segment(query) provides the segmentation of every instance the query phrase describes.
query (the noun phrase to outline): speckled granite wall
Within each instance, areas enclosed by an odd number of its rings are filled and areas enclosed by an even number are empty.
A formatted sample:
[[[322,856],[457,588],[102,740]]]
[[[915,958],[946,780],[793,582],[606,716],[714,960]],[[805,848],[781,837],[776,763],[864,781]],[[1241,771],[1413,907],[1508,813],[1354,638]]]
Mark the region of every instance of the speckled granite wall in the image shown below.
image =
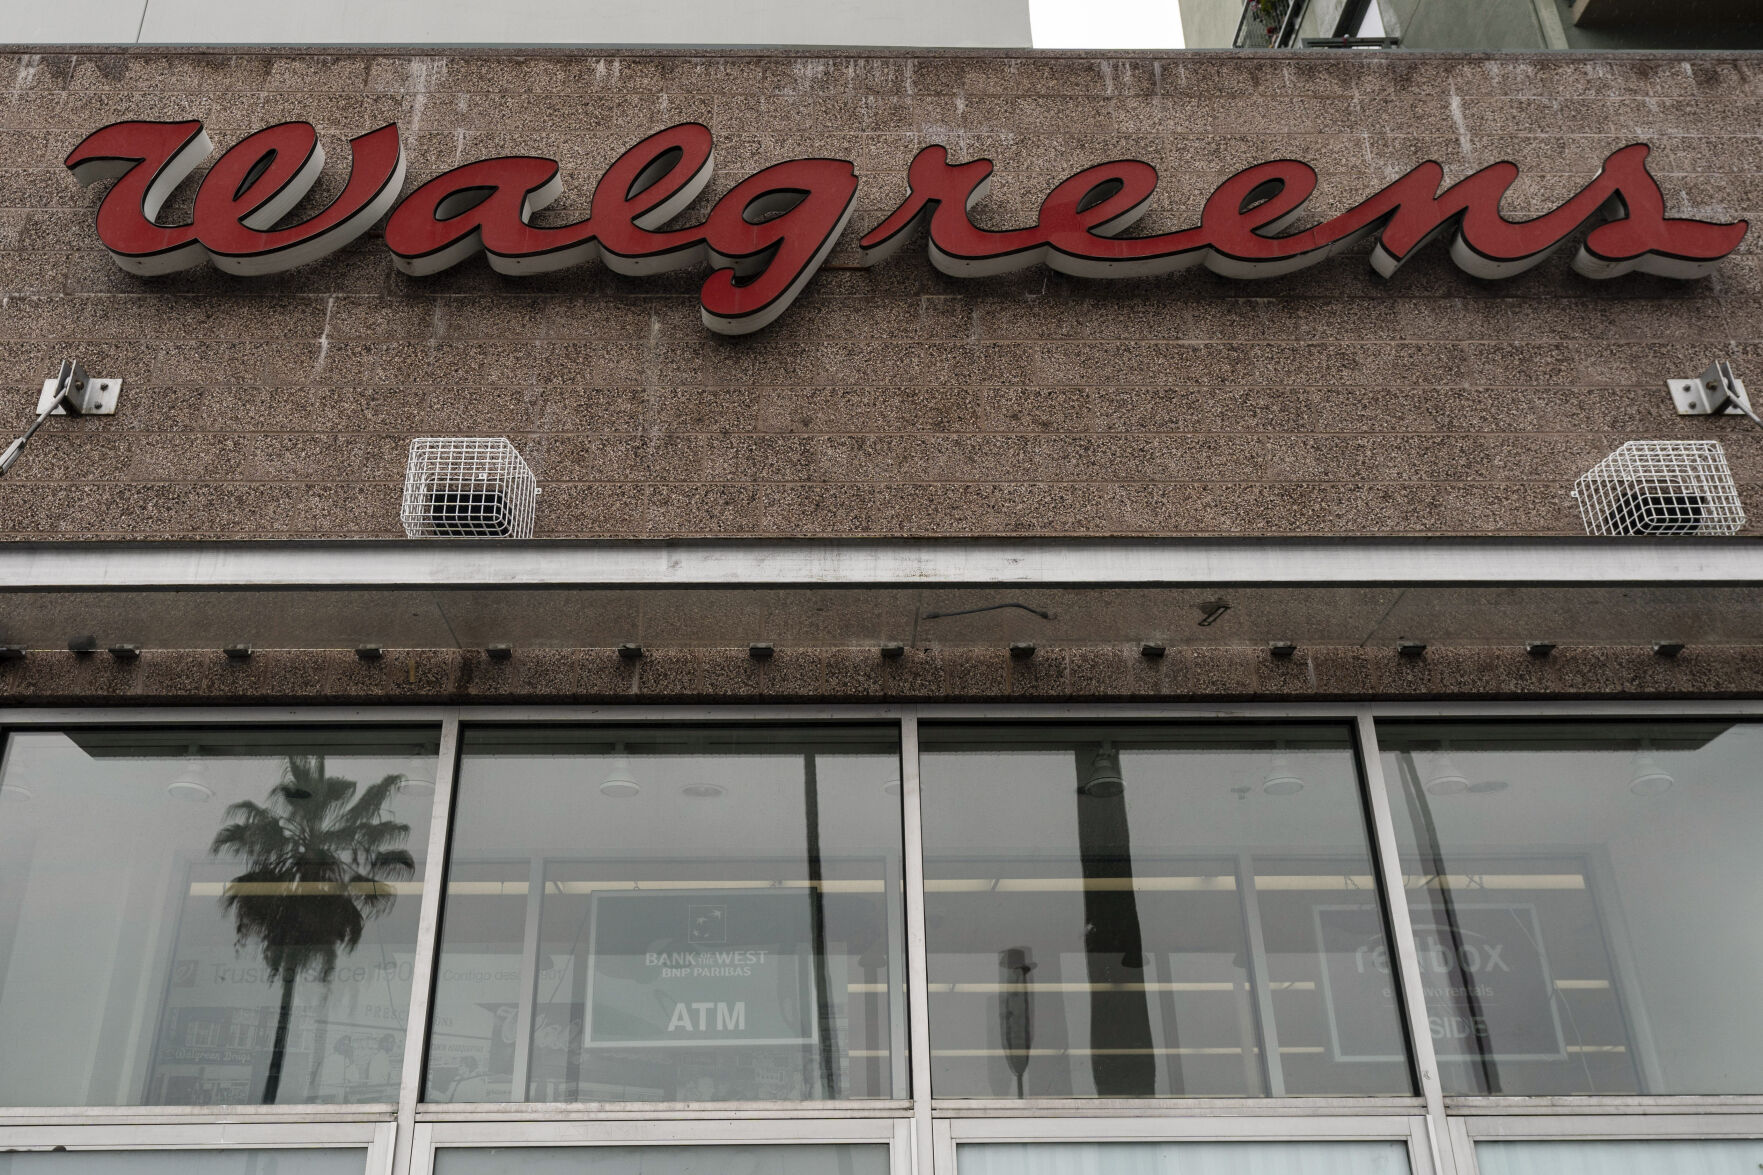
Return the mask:
[[[1722,437],[1750,500],[1763,484],[1763,437],[1733,421],[1678,420],[1662,383],[1722,356],[1763,382],[1763,272],[1758,233],[1708,281],[1582,280],[1562,255],[1519,280],[1485,284],[1458,272],[1436,246],[1387,284],[1359,254],[1268,283],[1230,282],[1203,272],[1111,285],[1036,271],[980,281],[939,276],[918,247],[873,270],[854,269],[855,241],[902,197],[906,163],[929,142],[998,161],[982,224],[1026,223],[1054,182],[1083,165],[1131,155],[1156,163],[1164,181],[1142,232],[1186,227],[1217,183],[1242,165],[1288,155],[1315,162],[1323,176],[1314,211],[1339,212],[1428,157],[1456,176],[1504,157],[1524,166],[1507,211],[1541,213],[1586,183],[1611,149],[1645,139],[1673,214],[1728,220],[1763,213],[1763,57],[1198,56],[448,55],[101,51],[12,54],[12,88],[0,103],[0,417],[22,427],[39,381],[68,353],[126,385],[115,419],[53,422],[0,487],[0,539],[395,536],[405,445],[416,434],[508,434],[544,484],[541,536],[1394,534],[1577,533],[1571,480],[1627,438]],[[402,277],[375,233],[330,260],[265,280],[202,271],[153,280],[124,275],[98,246],[92,220],[102,190],[81,190],[59,161],[85,134],[114,119],[202,117],[218,147],[285,118],[316,122],[333,161],[315,199],[340,186],[348,137],[396,119],[405,131],[414,184],[458,162],[512,152],[553,155],[566,169],[557,220],[578,218],[599,172],[628,144],[674,121],[701,119],[717,131],[718,169],[706,202],[761,165],[810,154],[852,158],[863,179],[853,224],[828,268],[780,323],[757,337],[721,339],[698,323],[695,273],[639,282],[589,266],[542,278],[500,278],[478,260],[428,279]]]

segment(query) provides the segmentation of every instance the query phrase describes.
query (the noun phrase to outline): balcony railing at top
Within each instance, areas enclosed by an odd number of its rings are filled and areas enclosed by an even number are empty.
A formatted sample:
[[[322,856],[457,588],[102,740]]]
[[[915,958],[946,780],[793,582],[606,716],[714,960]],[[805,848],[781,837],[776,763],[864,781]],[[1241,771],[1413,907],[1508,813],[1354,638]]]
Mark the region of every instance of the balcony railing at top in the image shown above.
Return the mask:
[[[1243,14],[1233,46],[1240,49],[1292,48],[1306,0],[1246,0]]]
[[[1244,10],[1233,46],[1239,49],[1336,48],[1396,48],[1400,43],[1400,38],[1387,36],[1359,36],[1339,33],[1326,37],[1301,37],[1300,32],[1309,0],[1245,0]],[[1362,21],[1355,17],[1351,27],[1357,28]]]

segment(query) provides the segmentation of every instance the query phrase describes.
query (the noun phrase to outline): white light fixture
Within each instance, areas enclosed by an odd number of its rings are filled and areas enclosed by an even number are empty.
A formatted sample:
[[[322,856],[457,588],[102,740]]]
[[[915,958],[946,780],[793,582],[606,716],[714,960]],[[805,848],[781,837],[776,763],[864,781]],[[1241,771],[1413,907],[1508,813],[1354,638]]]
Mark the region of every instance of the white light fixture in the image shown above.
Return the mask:
[[[1261,787],[1264,794],[1277,797],[1284,797],[1297,795],[1305,789],[1305,781],[1292,770],[1283,742],[1276,745],[1276,753],[1264,778]]]
[[[34,798],[34,791],[26,785],[15,783],[0,784],[0,800],[21,801],[27,801]]]
[[[1629,786],[1631,793],[1639,797],[1648,798],[1663,795],[1674,788],[1676,781],[1658,762],[1651,753],[1650,740],[1643,740],[1640,749],[1635,758]]]
[[[166,786],[167,795],[190,803],[205,803],[212,799],[215,793],[209,782],[209,775],[206,763],[200,757],[200,747],[191,745],[179,771]]]
[[[706,799],[719,798],[726,794],[727,789],[723,786],[712,782],[697,782],[681,787],[682,794],[691,798]]]
[[[1424,790],[1432,796],[1445,796],[1461,794],[1471,789],[1469,781],[1451,757],[1448,743],[1443,743],[1434,763],[1434,769],[1424,782]]]
[[[431,780],[413,777],[407,777],[399,784],[398,791],[420,796],[434,796],[436,789],[436,784]]]
[[[629,799],[639,795],[642,789],[635,779],[630,759],[622,743],[617,745],[616,752],[611,769],[607,777],[599,786],[600,793],[608,798],[621,799]]]

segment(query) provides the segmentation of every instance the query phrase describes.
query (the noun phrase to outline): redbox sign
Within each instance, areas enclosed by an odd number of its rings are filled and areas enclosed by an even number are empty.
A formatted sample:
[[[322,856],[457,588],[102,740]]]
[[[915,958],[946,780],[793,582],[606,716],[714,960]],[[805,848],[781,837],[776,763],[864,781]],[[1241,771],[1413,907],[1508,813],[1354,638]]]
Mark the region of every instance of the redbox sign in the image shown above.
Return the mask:
[[[386,217],[385,240],[399,269],[418,276],[439,272],[483,252],[498,273],[540,274],[595,261],[628,276],[710,265],[700,296],[705,326],[728,335],[761,330],[785,311],[824,262],[852,216],[859,178],[848,160],[800,159],[765,167],[723,195],[700,224],[668,227],[703,191],[713,171],[713,137],[707,126],[689,122],[658,132],[626,151],[596,183],[588,217],[569,225],[535,226],[531,217],[561,194],[560,164],[537,156],[500,157],[456,166],[400,199],[406,167],[396,124],[351,139],[351,178],[329,207],[302,223],[276,227],[312,188],[326,161],[313,126],[298,121],[255,132],[225,152],[202,179],[189,224],[161,225],[156,217],[167,198],[213,150],[200,122],[132,121],[107,126],[85,139],[65,160],[81,184],[115,179],[96,217],[100,240],[125,270],[150,276],[211,264],[243,276],[280,272],[336,252]],[[998,232],[973,225],[968,212],[985,195],[994,164],[984,159],[954,165],[941,145],[922,149],[910,166],[908,199],[859,241],[864,265],[876,264],[924,230],[933,265],[951,276],[992,275],[1040,264],[1083,278],[1144,277],[1201,266],[1234,279],[1292,274],[1367,239],[1376,241],[1371,264],[1387,278],[1433,238],[1450,234],[1455,264],[1479,278],[1506,278],[1536,266],[1580,229],[1593,224],[1573,264],[1582,275],[1603,280],[1636,271],[1685,280],[1703,276],[1741,244],[1749,226],[1666,217],[1662,192],[1646,167],[1647,145],[1616,150],[1590,184],[1555,211],[1524,222],[1504,219],[1499,204],[1520,173],[1514,163],[1496,163],[1441,191],[1445,169],[1427,161],[1337,218],[1282,236],[1317,187],[1317,172],[1305,163],[1283,159],[1253,166],[1228,179],[1206,200],[1198,226],[1149,238],[1120,235],[1147,212],[1159,176],[1145,161],[1120,160],[1089,167],[1053,188],[1033,226]]]

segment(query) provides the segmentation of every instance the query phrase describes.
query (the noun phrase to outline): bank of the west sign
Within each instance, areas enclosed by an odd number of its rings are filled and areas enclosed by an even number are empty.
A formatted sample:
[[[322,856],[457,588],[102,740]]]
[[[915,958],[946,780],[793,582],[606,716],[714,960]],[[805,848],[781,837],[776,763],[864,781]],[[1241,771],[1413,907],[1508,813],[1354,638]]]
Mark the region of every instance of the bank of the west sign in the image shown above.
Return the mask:
[[[156,217],[168,197],[213,150],[200,122],[130,122],[108,125],[82,141],[65,162],[82,184],[115,179],[97,214],[99,237],[121,267],[138,274],[160,274],[208,264],[247,276],[285,270],[335,252],[388,215],[384,236],[399,268],[416,275],[436,273],[483,252],[497,271],[514,275],[544,273],[596,260],[619,273],[641,275],[706,264],[713,268],[700,293],[706,326],[729,335],[759,330],[784,312],[822,264],[851,217],[859,179],[850,161],[797,159],[762,169],[724,194],[701,224],[668,228],[709,183],[714,143],[708,127],[688,122],[654,134],[625,152],[598,181],[587,218],[564,226],[537,226],[530,219],[561,193],[557,161],[517,155],[468,163],[425,183],[400,202],[406,164],[395,124],[353,139],[350,181],[328,208],[299,224],[277,227],[315,184],[325,160],[312,125],[283,123],[251,135],[223,154],[199,184],[190,223],[163,226]],[[1290,159],[1259,164],[1232,176],[1208,198],[1196,227],[1151,237],[1120,236],[1148,210],[1158,173],[1142,160],[1111,161],[1082,170],[1053,189],[1033,226],[998,232],[974,226],[968,212],[984,195],[994,165],[984,159],[953,165],[942,146],[925,147],[911,164],[907,200],[860,241],[866,265],[886,258],[924,227],[934,265],[950,275],[991,275],[1040,263],[1082,277],[1140,277],[1202,266],[1229,277],[1251,278],[1291,273],[1374,237],[1373,265],[1387,278],[1431,239],[1450,233],[1455,263],[1481,278],[1506,278],[1536,265],[1576,232],[1594,222],[1573,264],[1588,278],[1611,278],[1637,270],[1673,278],[1699,278],[1739,246],[1749,226],[1666,217],[1661,189],[1646,168],[1647,146],[1636,144],[1613,153],[1593,182],[1555,211],[1522,223],[1505,220],[1499,204],[1519,174],[1512,163],[1497,163],[1442,191],[1443,167],[1427,161],[1350,210],[1310,229],[1281,236],[1316,188],[1315,169]]]

